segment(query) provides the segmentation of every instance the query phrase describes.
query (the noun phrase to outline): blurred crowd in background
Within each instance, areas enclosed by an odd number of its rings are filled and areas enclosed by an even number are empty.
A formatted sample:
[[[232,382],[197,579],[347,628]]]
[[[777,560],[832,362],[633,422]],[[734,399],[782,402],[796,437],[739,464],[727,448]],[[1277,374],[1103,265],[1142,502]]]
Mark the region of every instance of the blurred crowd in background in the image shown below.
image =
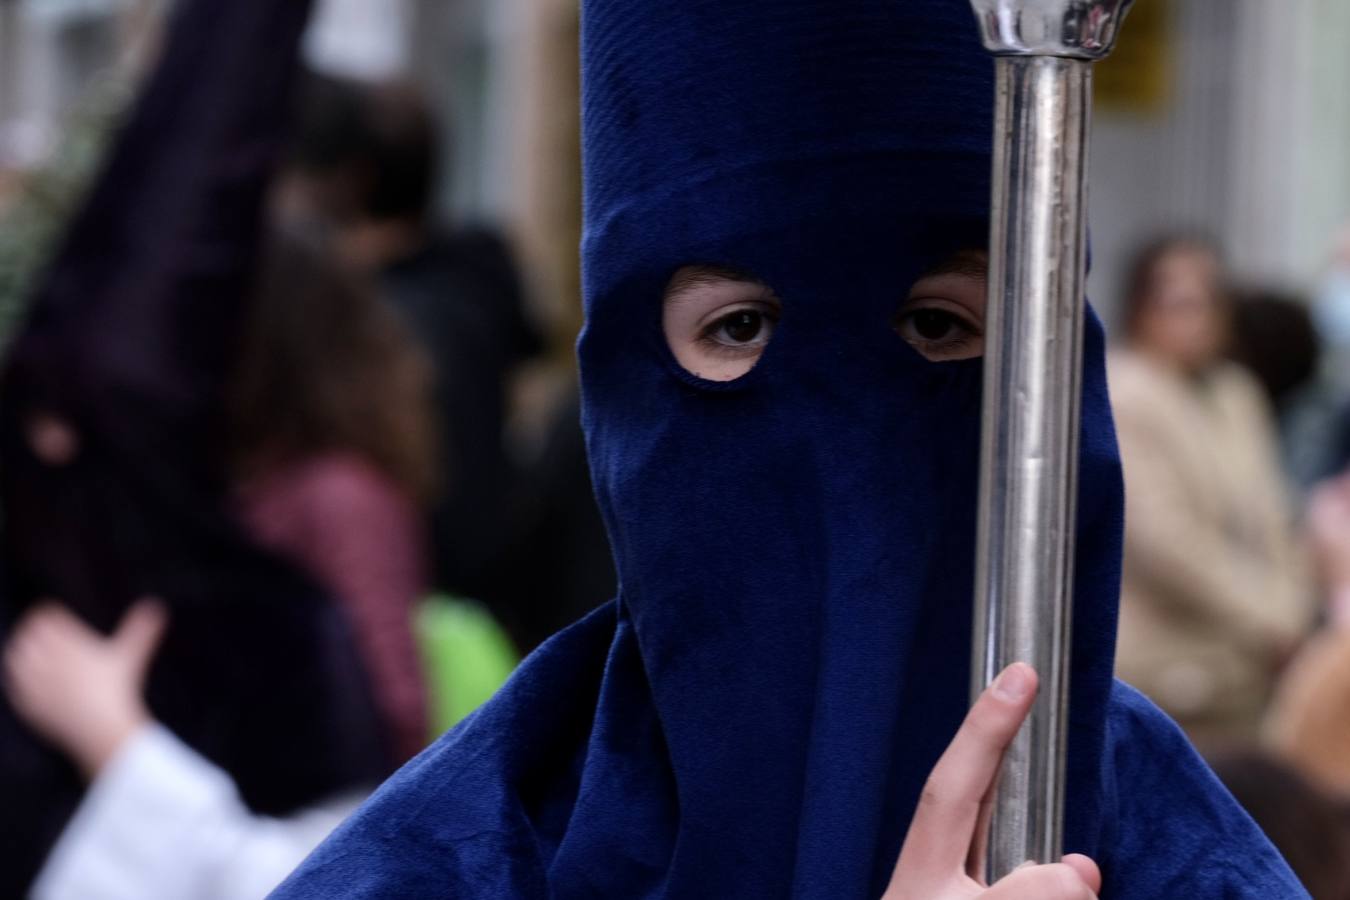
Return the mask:
[[[224,383],[219,428],[234,519],[245,535],[325,589],[343,612],[396,763],[405,760],[491,693],[520,656],[613,595],[614,577],[585,462],[571,350],[580,323],[577,14],[575,0],[328,0],[307,30],[284,162],[268,193],[268,216],[284,239],[270,240]],[[1101,68],[1093,149],[1093,298],[1115,341],[1109,371],[1126,479],[1128,516],[1117,671],[1175,717],[1319,898],[1350,898],[1350,165],[1350,62],[1340,50],[1350,19],[1341,0],[1139,0],[1117,56]],[[163,42],[164,0],[0,0],[0,339],[8,345],[99,171],[108,145]],[[180,613],[159,597],[93,629],[55,603],[5,612],[7,714],[57,748],[87,780],[122,779],[100,802],[135,804],[133,787],[170,776],[137,775],[105,736],[76,721],[91,709],[146,714],[138,695],[163,635]],[[232,821],[238,835],[291,830],[252,864],[264,892],[355,800],[336,791],[321,802],[240,803]],[[69,419],[40,410],[21,417],[21,438],[42,466],[67,467],[95,449]],[[154,759],[178,772],[174,790],[234,796],[227,775],[174,744]],[[55,853],[43,872],[48,896],[75,896]],[[10,489],[0,516],[11,545],[15,511],[40,498]],[[58,847],[67,860],[90,860],[67,831]],[[86,845],[101,820],[82,811]],[[44,859],[25,860],[30,879]]]

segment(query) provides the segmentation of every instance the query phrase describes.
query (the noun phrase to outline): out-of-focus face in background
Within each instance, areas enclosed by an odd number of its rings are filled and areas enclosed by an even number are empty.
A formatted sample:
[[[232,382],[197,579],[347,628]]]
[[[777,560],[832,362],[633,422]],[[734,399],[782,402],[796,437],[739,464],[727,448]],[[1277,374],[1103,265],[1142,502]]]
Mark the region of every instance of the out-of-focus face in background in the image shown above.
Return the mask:
[[[1213,250],[1198,244],[1177,244],[1162,251],[1154,258],[1141,282],[1130,338],[1136,348],[1188,372],[1198,372],[1207,368],[1220,358],[1228,338],[1228,320],[1224,301],[1220,263]]]
[[[312,73],[301,93],[290,161],[274,189],[274,208],[281,219],[302,230],[320,230],[343,262],[359,271],[376,272],[393,263],[411,257],[429,241],[442,152],[435,114],[421,88],[408,81],[366,83]]]

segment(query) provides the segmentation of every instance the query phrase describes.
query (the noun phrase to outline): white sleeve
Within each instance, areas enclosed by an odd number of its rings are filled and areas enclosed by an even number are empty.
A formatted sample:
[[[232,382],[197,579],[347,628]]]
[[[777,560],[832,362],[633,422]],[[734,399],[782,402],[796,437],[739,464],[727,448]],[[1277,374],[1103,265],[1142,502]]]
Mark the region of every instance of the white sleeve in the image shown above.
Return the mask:
[[[258,900],[276,887],[359,802],[360,797],[345,797],[282,820],[255,815],[243,804],[231,779],[160,726],[151,724],[129,739],[95,780],[46,861],[30,895],[33,900]]]

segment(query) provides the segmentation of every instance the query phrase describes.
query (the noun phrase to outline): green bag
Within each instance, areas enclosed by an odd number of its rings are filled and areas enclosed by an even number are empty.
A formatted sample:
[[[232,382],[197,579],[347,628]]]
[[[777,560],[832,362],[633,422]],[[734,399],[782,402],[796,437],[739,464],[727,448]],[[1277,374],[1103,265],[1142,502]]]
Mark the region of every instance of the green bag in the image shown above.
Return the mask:
[[[506,680],[519,662],[519,656],[511,641],[490,614],[477,603],[437,594],[425,600],[416,611],[414,626],[426,680],[429,706],[428,717],[433,736],[438,736],[467,716],[493,695]]]

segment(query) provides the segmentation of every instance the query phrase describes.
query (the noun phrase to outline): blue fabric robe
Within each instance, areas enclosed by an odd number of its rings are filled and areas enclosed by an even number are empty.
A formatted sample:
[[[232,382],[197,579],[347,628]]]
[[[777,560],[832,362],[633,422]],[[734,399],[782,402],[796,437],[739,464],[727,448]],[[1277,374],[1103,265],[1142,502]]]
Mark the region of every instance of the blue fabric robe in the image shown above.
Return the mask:
[[[494,700],[393,778],[274,895],[280,900],[366,897],[877,898],[886,886],[924,780],[967,710],[981,362],[929,363],[901,340],[890,323],[914,279],[956,250],[987,244],[993,81],[966,0],[589,0],[583,4],[586,328],[580,343],[585,425],[594,480],[620,575],[619,598],[538,650]],[[1101,862],[1108,899],[1305,897],[1277,854],[1161,713],[1111,677],[1121,551],[1122,483],[1105,381],[1102,329],[1092,322],[1085,357],[1067,821],[1068,846]],[[757,275],[783,299],[782,319],[757,367],[735,383],[707,383],[677,365],[659,328],[664,285],[686,264],[714,264]]]

